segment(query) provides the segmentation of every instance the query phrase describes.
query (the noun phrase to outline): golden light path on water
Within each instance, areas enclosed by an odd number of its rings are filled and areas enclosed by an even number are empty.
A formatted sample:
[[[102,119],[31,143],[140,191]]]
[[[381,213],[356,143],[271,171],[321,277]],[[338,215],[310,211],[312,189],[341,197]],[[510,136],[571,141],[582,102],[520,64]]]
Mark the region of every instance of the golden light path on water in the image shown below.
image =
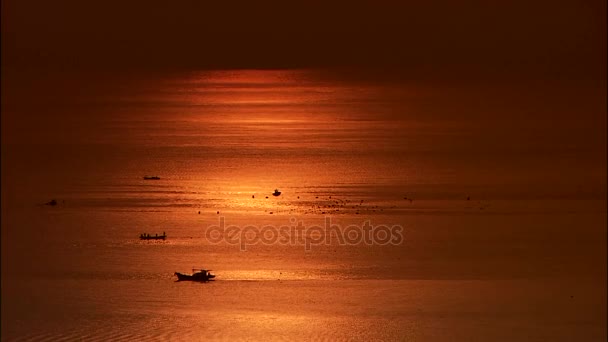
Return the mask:
[[[406,126],[411,130],[416,128],[415,120],[386,120],[388,102],[377,102],[378,93],[384,91],[382,87],[360,86],[324,79],[322,74],[303,70],[242,70],[238,71],[213,71],[192,73],[163,81],[160,102],[168,105],[157,114],[159,138],[179,147],[191,147],[189,155],[183,155],[192,164],[198,165],[195,172],[185,175],[183,170],[157,169],[169,182],[178,177],[193,193],[188,196],[190,200],[203,203],[216,202],[219,211],[235,211],[300,214],[304,213],[347,212],[356,213],[361,199],[368,199],[369,193],[350,198],[353,194],[346,193],[351,185],[376,183],[380,185],[394,183],[395,176],[410,180],[414,171],[407,173],[399,172],[405,165],[394,155],[387,154],[386,149],[401,150],[400,142],[394,139],[401,135]],[[369,202],[364,205],[368,211],[389,209],[376,207]],[[271,194],[275,188],[284,193],[276,199]],[[173,122],[170,124],[160,119],[170,115]],[[378,117],[369,114],[370,108],[375,108]],[[172,129],[179,130],[176,135],[171,133]]]

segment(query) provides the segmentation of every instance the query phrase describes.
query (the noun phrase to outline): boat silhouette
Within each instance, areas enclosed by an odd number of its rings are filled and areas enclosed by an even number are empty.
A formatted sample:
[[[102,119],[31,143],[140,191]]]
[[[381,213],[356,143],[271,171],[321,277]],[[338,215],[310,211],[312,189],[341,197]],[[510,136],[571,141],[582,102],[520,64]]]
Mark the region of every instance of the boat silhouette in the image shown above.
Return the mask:
[[[281,192],[277,189],[275,189],[273,194],[272,195],[276,197],[277,196],[281,195]]]
[[[176,275],[178,279],[177,281],[193,281],[204,282],[213,281],[215,277],[215,275],[209,272],[212,270],[199,269],[201,270],[199,270],[193,269],[194,274],[184,274],[179,272],[175,272],[174,275]]]
[[[145,233],[140,234],[140,239],[143,240],[165,240],[167,236],[165,232],[163,232],[163,235],[160,235],[156,234],[153,236],[149,234]]]

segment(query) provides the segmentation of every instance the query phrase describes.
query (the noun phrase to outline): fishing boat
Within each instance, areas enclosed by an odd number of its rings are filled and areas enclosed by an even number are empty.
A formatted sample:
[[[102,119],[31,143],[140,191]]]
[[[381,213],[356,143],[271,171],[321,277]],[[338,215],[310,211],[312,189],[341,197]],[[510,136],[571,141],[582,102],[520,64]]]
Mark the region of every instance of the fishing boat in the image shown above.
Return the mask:
[[[146,180],[160,180],[160,177],[158,176],[144,176],[143,179]]]
[[[209,272],[212,270],[198,269],[193,269],[193,274],[185,274],[177,272],[173,274],[177,276],[179,282],[180,281],[193,281],[204,282],[213,281],[215,277],[215,275]]]
[[[165,232],[164,231],[162,235],[157,235],[159,234],[152,235],[145,233],[140,234],[140,239],[143,240],[165,240],[167,236]]]
[[[277,189],[275,189],[273,194],[272,195],[276,197],[277,196],[281,195],[281,192]]]

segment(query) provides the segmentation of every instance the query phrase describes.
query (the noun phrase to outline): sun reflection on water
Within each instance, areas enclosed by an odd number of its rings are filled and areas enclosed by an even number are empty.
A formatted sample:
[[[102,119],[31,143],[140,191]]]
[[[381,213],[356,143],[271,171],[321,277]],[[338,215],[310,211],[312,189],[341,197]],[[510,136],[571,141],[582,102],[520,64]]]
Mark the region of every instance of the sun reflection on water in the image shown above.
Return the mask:
[[[322,275],[317,272],[307,271],[290,271],[268,270],[226,270],[221,272],[217,279],[226,280],[253,281],[275,281],[273,280],[281,281],[308,280],[323,279]]]

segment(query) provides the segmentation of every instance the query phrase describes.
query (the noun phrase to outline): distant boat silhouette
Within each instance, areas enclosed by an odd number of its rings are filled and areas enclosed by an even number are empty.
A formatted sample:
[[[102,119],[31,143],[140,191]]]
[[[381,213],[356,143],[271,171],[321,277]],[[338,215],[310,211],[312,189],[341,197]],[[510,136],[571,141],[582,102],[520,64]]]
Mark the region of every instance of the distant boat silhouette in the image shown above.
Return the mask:
[[[140,234],[140,239],[143,240],[165,240],[167,236],[165,232],[163,232],[163,235],[160,235],[156,234],[153,236],[149,234],[145,233]]]
[[[57,205],[57,201],[54,199],[52,199],[52,200],[44,204],[46,205],[53,206]]]
[[[144,176],[143,179],[146,180],[160,180],[160,177],[158,176]]]
[[[282,195],[281,194],[281,192],[277,189],[275,189],[273,194],[271,195],[276,196]]]
[[[173,273],[178,277],[178,281],[193,281],[206,282],[214,280],[215,276],[215,275],[209,272],[212,270],[206,270],[202,269],[197,271],[192,274],[184,274],[177,272]],[[195,271],[197,270],[192,270]]]

